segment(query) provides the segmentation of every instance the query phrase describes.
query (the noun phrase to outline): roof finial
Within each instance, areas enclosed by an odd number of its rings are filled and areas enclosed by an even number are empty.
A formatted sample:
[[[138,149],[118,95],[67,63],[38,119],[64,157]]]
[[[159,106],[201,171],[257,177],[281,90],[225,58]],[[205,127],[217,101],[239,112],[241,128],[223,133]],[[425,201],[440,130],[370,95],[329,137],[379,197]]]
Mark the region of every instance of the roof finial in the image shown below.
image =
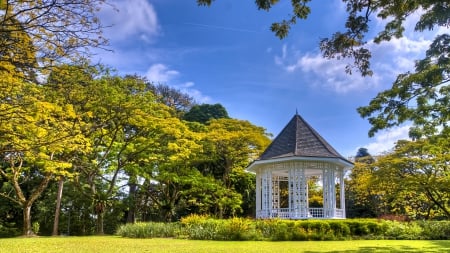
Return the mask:
[[[294,114],[298,116],[298,109],[296,107],[296,114]]]

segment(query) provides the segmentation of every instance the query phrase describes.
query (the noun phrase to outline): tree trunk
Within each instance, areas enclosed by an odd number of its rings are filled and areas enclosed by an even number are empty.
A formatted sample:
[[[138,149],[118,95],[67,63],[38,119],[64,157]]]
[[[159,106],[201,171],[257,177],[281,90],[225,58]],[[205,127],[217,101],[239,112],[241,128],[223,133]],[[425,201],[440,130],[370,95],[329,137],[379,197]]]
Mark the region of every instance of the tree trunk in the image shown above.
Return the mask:
[[[104,233],[104,219],[103,221],[104,214],[102,211],[101,213],[97,213],[97,235],[103,235]]]
[[[136,203],[136,196],[137,186],[136,182],[137,180],[135,176],[130,176],[129,183],[129,200],[128,205],[129,203],[126,223],[135,223]]]
[[[27,203],[23,206],[23,235],[26,236],[30,236],[34,235],[31,224],[31,204]]]
[[[62,176],[61,175],[58,183],[58,187],[56,203],[55,215],[54,220],[52,236],[57,236],[59,233],[59,221],[61,205],[62,193],[63,191],[64,177]]]

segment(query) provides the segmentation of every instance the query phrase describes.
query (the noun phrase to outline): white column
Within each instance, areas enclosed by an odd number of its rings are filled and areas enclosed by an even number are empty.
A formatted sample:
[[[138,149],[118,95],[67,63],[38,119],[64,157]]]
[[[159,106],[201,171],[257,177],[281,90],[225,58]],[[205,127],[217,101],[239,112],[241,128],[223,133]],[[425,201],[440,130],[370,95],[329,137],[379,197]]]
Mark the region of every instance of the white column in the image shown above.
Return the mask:
[[[268,218],[270,217],[270,213],[272,200],[272,192],[271,194],[272,188],[272,176],[271,169],[266,167],[262,171],[262,198],[261,217],[259,218]]]
[[[262,218],[261,215],[261,199],[262,191],[261,187],[262,175],[262,169],[259,169],[256,173],[256,218]]]
[[[346,218],[345,207],[345,190],[344,173],[345,169],[341,169],[340,172],[339,178],[340,182],[340,207],[342,210],[342,218]]]

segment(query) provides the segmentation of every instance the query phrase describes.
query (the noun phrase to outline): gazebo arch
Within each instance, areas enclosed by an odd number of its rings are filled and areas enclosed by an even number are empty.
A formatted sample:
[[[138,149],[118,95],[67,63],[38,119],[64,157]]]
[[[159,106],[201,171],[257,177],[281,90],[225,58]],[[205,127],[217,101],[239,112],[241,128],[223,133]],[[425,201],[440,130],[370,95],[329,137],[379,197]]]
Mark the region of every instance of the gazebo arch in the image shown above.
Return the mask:
[[[354,164],[344,158],[329,144],[300,116],[296,114],[273,141],[259,158],[249,165],[247,170],[256,174],[256,218],[306,219],[328,218],[345,218],[345,196],[344,177],[345,171],[352,168]],[[323,188],[323,208],[309,208],[308,181],[312,177],[319,178]],[[280,197],[283,190],[288,192],[287,205],[281,206]]]

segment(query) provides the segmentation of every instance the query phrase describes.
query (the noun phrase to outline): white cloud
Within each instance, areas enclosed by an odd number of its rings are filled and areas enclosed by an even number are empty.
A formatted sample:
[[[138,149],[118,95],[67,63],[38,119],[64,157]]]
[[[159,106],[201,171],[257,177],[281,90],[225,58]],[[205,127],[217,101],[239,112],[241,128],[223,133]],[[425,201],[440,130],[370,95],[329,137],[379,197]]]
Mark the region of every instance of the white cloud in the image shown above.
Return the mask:
[[[163,64],[160,63],[151,65],[145,74],[145,77],[150,81],[155,83],[159,83],[170,86],[179,90],[184,93],[188,94],[195,99],[198,103],[207,103],[211,102],[211,98],[202,94],[198,89],[192,88],[195,86],[194,82],[189,81],[187,82],[178,82],[179,76],[180,76],[180,72],[176,70],[171,69],[167,66]]]
[[[288,59],[287,55],[291,55],[287,50],[286,46],[283,46],[282,51],[282,56],[275,56],[275,64],[281,66],[286,72],[291,73],[302,72],[303,78],[308,78],[311,85],[329,89],[337,93],[346,93],[355,90],[363,90],[374,87],[379,85],[380,79],[377,73],[370,77],[361,77],[357,72],[352,75],[345,74],[345,67],[348,61],[340,60],[328,60],[323,58],[321,54],[317,53],[315,54],[307,53],[302,55],[297,52],[292,53],[300,56],[292,63],[288,62],[292,59]]]
[[[175,70],[170,70],[166,65],[162,64],[154,64],[149,68],[145,75],[149,81],[157,83],[166,83],[171,80],[175,78],[179,75],[179,72]]]
[[[212,99],[208,96],[203,95],[200,90],[189,88],[180,88],[180,92],[181,91],[187,94],[188,94],[195,99],[195,101],[201,104],[206,103],[211,103]]]
[[[110,2],[113,7],[105,6],[101,11],[100,16],[103,24],[107,26],[112,25],[110,29],[105,29],[106,36],[110,39],[117,41],[128,40],[130,36],[137,36],[142,40],[148,42],[160,33],[160,29],[156,12],[152,4],[145,0],[121,1],[115,0]]]
[[[354,68],[354,72],[351,76],[345,73],[345,68],[347,64],[352,63],[349,59],[332,60],[324,59],[320,53],[302,53],[294,49],[289,48],[284,44],[281,49],[281,55],[274,55],[274,63],[279,66],[289,74],[293,74],[300,72],[304,78],[310,78],[309,82],[313,85],[328,89],[338,93],[345,93],[370,89],[388,88],[395,79],[398,74],[408,71],[413,70],[415,60],[422,58],[431,41],[421,38],[416,40],[406,37],[377,44],[370,42],[365,46],[372,52],[371,67],[374,72],[373,76],[369,77],[362,77]]]
[[[375,141],[364,146],[373,155],[378,155],[391,150],[394,146],[397,141],[404,139],[409,139],[408,132],[411,125],[406,125],[404,126],[391,128],[391,129],[383,131],[376,135]]]
[[[419,11],[409,16],[404,23],[405,29],[404,37],[400,38],[393,38],[389,41],[385,41],[379,44],[369,40],[366,46],[372,53],[371,65],[374,75],[369,78],[362,78],[355,68],[353,75],[345,74],[345,66],[349,63],[353,63],[347,59],[333,60],[327,60],[323,58],[320,52],[312,53],[303,53],[296,49],[284,44],[279,51],[279,55],[274,55],[274,63],[279,66],[288,74],[295,74],[300,73],[303,78],[308,78],[309,83],[320,88],[331,90],[337,93],[345,93],[370,89],[374,89],[378,90],[382,89],[389,88],[398,74],[413,70],[415,61],[424,57],[425,52],[436,35],[450,32],[450,28],[446,27],[439,27],[431,31],[417,32],[413,30],[423,11]],[[381,30],[388,21],[375,17],[375,30]],[[338,4],[337,7],[341,7],[346,5]]]

